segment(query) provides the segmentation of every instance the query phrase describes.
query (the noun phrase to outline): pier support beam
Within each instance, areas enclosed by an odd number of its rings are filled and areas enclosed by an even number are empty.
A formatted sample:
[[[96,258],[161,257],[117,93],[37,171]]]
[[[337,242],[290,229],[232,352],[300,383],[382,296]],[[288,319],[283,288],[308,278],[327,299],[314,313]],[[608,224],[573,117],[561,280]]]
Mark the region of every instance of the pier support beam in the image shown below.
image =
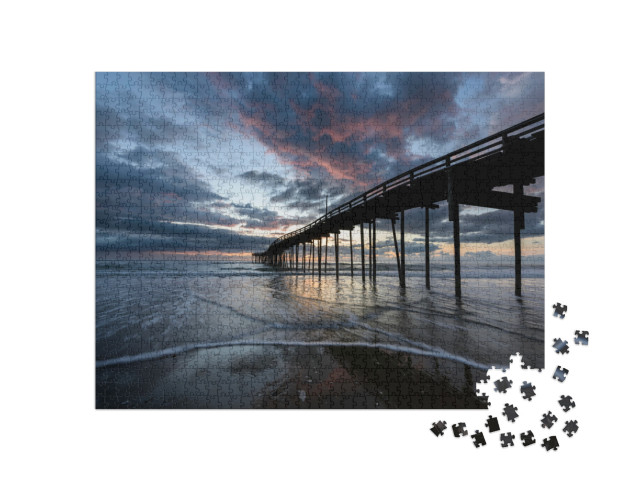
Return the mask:
[[[450,164],[450,159],[446,158],[446,163],[448,171],[448,188],[447,197],[449,212],[449,220],[453,222],[454,258],[455,292],[456,297],[461,298],[461,283],[460,260],[460,238],[459,215],[459,206],[457,196],[455,190],[454,172]]]
[[[401,287],[402,283],[401,266],[399,252],[396,232],[395,225],[395,220],[396,222],[395,215],[394,216],[391,220],[393,236],[395,251],[397,264],[398,276]]]
[[[515,200],[514,211],[514,240],[515,262],[515,296],[522,297],[521,282],[521,236],[520,231],[524,226],[524,213],[522,208],[523,184],[513,184],[513,191]]]
[[[376,220],[374,217],[373,224],[373,242],[372,246],[373,254],[373,278],[374,282],[376,280],[377,266],[376,245]]]
[[[299,244],[296,244],[295,249],[295,270],[297,271],[299,268]]]
[[[335,233],[334,236],[334,245],[335,243],[334,249],[335,253],[336,273],[336,280],[340,279],[339,278],[339,233]]]
[[[327,236],[327,238],[325,242],[325,258],[324,265],[325,275],[327,272],[327,268],[328,250],[328,245],[330,236]]]
[[[369,243],[369,250],[368,248],[369,254],[369,276],[371,279],[372,275],[372,250],[371,252],[372,229],[371,222],[368,223]]]
[[[430,209],[428,205],[425,209],[425,278],[426,286],[427,290],[430,290],[430,257],[429,240],[430,220],[429,211]]]
[[[302,270],[304,274],[306,271],[306,242],[303,243],[302,256]]]
[[[318,269],[319,279],[321,279],[322,273],[322,237],[321,235],[319,239],[318,256]]]
[[[402,210],[400,214],[401,231],[400,238],[400,248],[401,278],[400,283],[401,287],[406,287],[406,279],[405,272],[406,274],[405,263],[405,240],[404,242],[405,234],[405,221],[404,210]]]
[[[349,235],[350,253],[350,263],[351,273],[351,277],[353,277],[354,273],[353,258],[353,254],[352,235],[352,226],[349,231]]]
[[[315,242],[313,239],[311,242],[311,264],[310,268],[312,275],[314,275],[315,261]]]
[[[365,257],[364,230],[364,223],[360,223],[360,229],[361,251],[361,266],[362,272],[361,272],[363,284],[365,281]]]
[[[461,298],[461,277],[460,244],[460,237],[459,214],[459,206],[456,202],[453,208],[454,213],[453,226],[454,248],[454,264],[455,286],[455,293],[456,297]]]

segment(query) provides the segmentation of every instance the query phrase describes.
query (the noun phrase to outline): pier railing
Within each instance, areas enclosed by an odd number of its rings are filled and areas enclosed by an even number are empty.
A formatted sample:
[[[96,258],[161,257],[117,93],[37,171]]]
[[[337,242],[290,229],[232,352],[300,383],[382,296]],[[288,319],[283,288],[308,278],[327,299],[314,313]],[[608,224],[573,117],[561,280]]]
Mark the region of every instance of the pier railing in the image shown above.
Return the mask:
[[[356,207],[366,204],[398,188],[409,186],[418,179],[449,168],[468,162],[477,162],[505,148],[506,144],[514,139],[521,139],[543,131],[545,126],[543,113],[478,141],[429,161],[388,180],[347,201],[305,226],[281,236],[272,243],[271,248],[275,247],[280,243],[305,232],[320,224],[324,223],[339,215],[349,211]]]

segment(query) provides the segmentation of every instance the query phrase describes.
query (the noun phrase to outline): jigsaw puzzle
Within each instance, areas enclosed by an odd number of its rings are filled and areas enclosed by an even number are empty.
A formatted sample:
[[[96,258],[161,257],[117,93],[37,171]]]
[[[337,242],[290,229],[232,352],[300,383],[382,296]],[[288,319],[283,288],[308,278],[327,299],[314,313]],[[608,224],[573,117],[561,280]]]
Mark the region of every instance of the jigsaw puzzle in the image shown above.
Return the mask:
[[[525,433],[521,433],[520,436],[522,443],[525,447],[530,445],[535,444],[535,438],[531,430],[530,430]]]
[[[477,430],[476,429],[475,434],[471,435],[473,442],[474,446],[477,448],[481,446],[485,446],[486,444],[485,438],[483,433]]]
[[[554,436],[550,436],[550,437],[543,440],[542,446],[548,451],[552,450],[556,451],[559,446],[559,444],[556,437]]]
[[[561,305],[560,303],[556,303],[553,307],[555,310],[553,315],[556,317],[559,317],[564,320],[565,314],[567,311],[567,306],[565,305]]]
[[[569,370],[558,365],[552,377],[558,381],[560,382],[564,382],[569,372]]]
[[[516,437],[511,433],[509,432],[507,433],[503,433],[500,435],[501,445],[503,448],[511,446],[512,448],[514,445],[513,439]]]
[[[455,437],[467,436],[468,434],[465,423],[461,423],[457,424],[453,424],[452,428]]]
[[[108,72],[95,74],[96,130],[96,215],[95,404],[97,408],[392,408],[487,409],[494,386],[502,402],[494,403],[498,412],[510,393],[519,394],[507,376],[484,377],[492,366],[504,367],[512,352],[522,352],[532,372],[544,367],[545,332],[544,319],[544,73],[129,73]],[[520,388],[526,400],[535,396],[535,385]],[[554,315],[564,317],[567,307],[558,303]],[[484,378],[487,386],[476,392],[476,383]],[[462,422],[453,431],[466,436]],[[504,414],[513,422],[516,407]],[[501,415],[495,413],[490,432]]]
[[[558,402],[563,408],[563,412],[568,412],[571,408],[575,408],[576,405],[571,396],[568,396],[562,395],[559,401]]]
[[[577,331],[576,329],[575,333],[575,337],[576,336],[574,340],[576,345],[577,344],[588,345],[589,336],[589,332],[587,331]]]
[[[432,426],[431,430],[436,436],[440,436],[444,435],[444,430],[445,432],[447,423],[442,421],[437,421],[439,422],[432,423],[433,428]]]
[[[515,422],[516,418],[519,416],[517,412],[518,410],[519,409],[511,404],[505,404],[503,412],[503,415],[507,417],[508,421],[513,422]]]

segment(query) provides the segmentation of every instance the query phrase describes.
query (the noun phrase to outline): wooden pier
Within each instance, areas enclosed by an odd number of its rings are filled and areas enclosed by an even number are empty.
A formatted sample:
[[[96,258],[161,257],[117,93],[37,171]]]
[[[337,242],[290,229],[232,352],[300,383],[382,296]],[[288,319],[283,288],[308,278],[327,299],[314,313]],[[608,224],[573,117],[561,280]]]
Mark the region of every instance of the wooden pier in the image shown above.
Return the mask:
[[[515,274],[515,294],[521,297],[521,230],[525,228],[524,214],[537,211],[540,198],[524,195],[523,187],[535,182],[535,178],[544,176],[544,113],[526,121],[430,161],[384,182],[342,204],[304,227],[283,235],[272,243],[266,251],[252,254],[255,261],[283,268],[299,269],[298,246],[303,245],[302,269],[304,269],[306,244],[311,243],[311,261],[308,268],[312,274],[322,276],[322,239],[325,238],[325,276],[327,263],[329,237],[334,234],[335,274],[339,280],[339,233],[348,229],[351,259],[351,276],[353,276],[353,259],[352,230],[358,225],[360,233],[362,281],[365,282],[365,224],[368,225],[369,247],[369,278],[376,280],[376,225],[378,220],[391,221],[400,287],[405,287],[405,211],[414,208],[425,208],[425,287],[430,290],[429,227],[429,210],[438,208],[437,202],[448,201],[448,220],[452,222],[454,253],[455,295],[461,298],[460,229],[460,204],[512,211],[514,220]],[[513,185],[513,193],[494,191],[494,187]],[[395,233],[399,219],[399,243]],[[317,250],[317,265],[313,260]]]

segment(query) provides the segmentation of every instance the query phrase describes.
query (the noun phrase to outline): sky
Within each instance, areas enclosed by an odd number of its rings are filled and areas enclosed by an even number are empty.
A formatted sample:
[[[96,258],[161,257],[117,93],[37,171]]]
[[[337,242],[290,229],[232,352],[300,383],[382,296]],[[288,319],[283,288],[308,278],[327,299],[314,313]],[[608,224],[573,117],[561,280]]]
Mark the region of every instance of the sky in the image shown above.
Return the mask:
[[[278,236],[307,224],[323,214],[327,195],[329,210],[385,180],[418,165],[544,112],[544,73],[96,73],[96,259],[221,260],[251,260],[251,253],[264,251]],[[513,256],[513,213],[461,205],[460,226],[463,261],[505,263]],[[525,214],[526,227],[522,232],[522,255],[532,263],[541,263],[544,253],[544,178],[525,188],[525,194],[543,197],[537,213]],[[450,262],[453,254],[452,223],[447,220],[446,202],[431,212],[430,254],[435,262]],[[405,212],[407,263],[424,263],[424,209],[415,209]],[[377,221],[377,252],[380,262],[395,262],[389,220]],[[353,230],[354,247],[359,248],[359,227]],[[340,242],[348,242],[349,231],[341,232]],[[348,256],[348,249],[341,249],[341,256]]]

